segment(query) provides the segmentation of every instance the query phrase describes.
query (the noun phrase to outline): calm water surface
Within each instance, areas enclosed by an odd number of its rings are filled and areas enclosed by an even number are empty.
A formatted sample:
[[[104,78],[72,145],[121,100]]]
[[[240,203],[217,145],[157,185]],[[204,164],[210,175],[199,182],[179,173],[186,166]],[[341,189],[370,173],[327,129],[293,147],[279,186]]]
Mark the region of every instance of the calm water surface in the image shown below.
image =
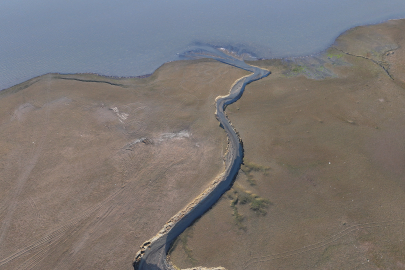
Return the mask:
[[[231,48],[243,52],[247,52],[258,58],[275,58],[291,56],[301,56],[316,53],[328,47],[340,33],[353,26],[380,22],[390,19],[405,17],[405,0],[306,0],[257,0],[253,1],[241,0],[123,0],[119,1],[105,0],[72,0],[68,1],[54,0],[15,0],[0,2],[0,90],[37,76],[50,72],[71,73],[91,72],[114,76],[135,76],[151,73],[158,67],[165,62],[179,59],[179,54],[192,48],[199,43]]]

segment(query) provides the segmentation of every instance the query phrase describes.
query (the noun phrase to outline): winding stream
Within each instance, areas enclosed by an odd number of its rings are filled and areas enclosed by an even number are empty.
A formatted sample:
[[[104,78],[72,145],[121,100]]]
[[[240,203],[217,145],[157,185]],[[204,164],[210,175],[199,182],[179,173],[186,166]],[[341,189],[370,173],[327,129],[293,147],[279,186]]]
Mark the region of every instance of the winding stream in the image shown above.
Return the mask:
[[[188,205],[169,220],[158,234],[143,244],[140,251],[136,255],[133,265],[135,270],[174,270],[174,268],[167,259],[167,254],[174,240],[188,227],[198,218],[214,205],[219,199],[231,186],[240,168],[243,158],[243,149],[241,141],[238,135],[225,115],[224,111],[228,105],[233,103],[239,99],[242,95],[246,85],[269,75],[270,71],[249,65],[242,61],[213,48],[208,47],[188,52],[184,56],[188,58],[209,58],[252,72],[253,74],[242,77],[235,82],[227,96],[218,96],[216,99],[216,117],[227,134],[228,138],[228,150],[225,156],[225,170],[212,182],[208,188]]]

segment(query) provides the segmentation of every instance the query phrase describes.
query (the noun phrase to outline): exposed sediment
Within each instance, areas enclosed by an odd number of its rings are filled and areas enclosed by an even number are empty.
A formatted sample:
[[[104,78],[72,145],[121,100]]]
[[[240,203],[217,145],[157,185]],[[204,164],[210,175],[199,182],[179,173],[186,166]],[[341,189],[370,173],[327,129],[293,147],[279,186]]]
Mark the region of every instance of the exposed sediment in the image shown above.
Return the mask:
[[[227,134],[228,138],[228,144],[227,151],[225,155],[225,170],[213,180],[207,189],[168,221],[156,236],[144,243],[136,255],[133,265],[135,270],[146,269],[175,269],[168,260],[167,254],[173,241],[188,227],[198,218],[214,205],[218,200],[231,186],[235,178],[243,160],[243,149],[241,140],[239,136],[232,126],[224,111],[227,105],[234,103],[242,96],[245,86],[252,81],[258,80],[269,75],[270,71],[263,69],[248,65],[242,61],[217,50],[209,49],[201,51],[188,52],[187,56],[191,58],[211,58],[230,65],[249,71],[253,72],[253,74],[245,76],[239,79],[233,84],[229,93],[227,96],[218,96],[216,99],[216,110],[215,115],[221,126]],[[207,269],[199,267],[194,269]]]

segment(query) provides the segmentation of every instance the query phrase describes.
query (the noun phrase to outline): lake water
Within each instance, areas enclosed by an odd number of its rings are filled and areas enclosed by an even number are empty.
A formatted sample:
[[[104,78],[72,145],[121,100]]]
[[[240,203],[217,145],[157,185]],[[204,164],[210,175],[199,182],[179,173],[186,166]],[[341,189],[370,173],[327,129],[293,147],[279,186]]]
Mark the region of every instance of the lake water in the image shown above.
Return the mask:
[[[179,54],[201,44],[232,48],[241,52],[247,52],[258,58],[276,58],[292,56],[302,56],[316,53],[328,47],[340,33],[354,26],[381,22],[386,20],[405,17],[405,0],[342,0],[338,1],[326,0],[257,0],[253,1],[241,0],[147,0],[123,0],[119,1],[105,0],[42,0],[36,1],[26,0],[0,1],[0,89],[6,88],[36,76],[51,72],[70,73],[90,72],[113,76],[136,76],[151,73],[158,67],[165,62],[179,59]]]

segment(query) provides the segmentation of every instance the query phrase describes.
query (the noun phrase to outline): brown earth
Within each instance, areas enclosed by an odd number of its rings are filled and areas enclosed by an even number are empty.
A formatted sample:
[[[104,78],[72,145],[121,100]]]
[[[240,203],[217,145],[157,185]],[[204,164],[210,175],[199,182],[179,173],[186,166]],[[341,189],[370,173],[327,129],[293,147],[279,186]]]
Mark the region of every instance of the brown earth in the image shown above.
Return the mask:
[[[159,231],[165,222],[197,196],[223,168],[223,155],[226,145],[226,136],[214,116],[215,109],[214,102],[216,96],[226,94],[234,81],[248,73],[242,70],[210,60],[172,62],[164,65],[148,78],[120,79],[106,78],[92,74],[72,75],[48,74],[0,92],[0,198],[0,269],[132,269],[132,261],[141,244]]]
[[[242,98],[227,109],[228,116],[243,140],[245,152],[245,162],[233,187],[213,208],[182,234],[176,242],[170,255],[174,264],[181,268],[201,265],[207,267],[222,266],[229,270],[246,269],[405,269],[405,140],[405,20],[394,20],[383,24],[354,28],[341,35],[328,50],[316,56],[305,58],[260,61],[253,64],[269,69],[272,73],[269,77],[248,85]]]
[[[228,107],[228,115],[244,142],[245,162],[233,188],[205,215],[184,233],[175,244],[170,257],[177,266],[184,268],[200,265],[208,267],[223,266],[229,269],[405,269],[405,232],[403,207],[405,200],[405,145],[403,135],[405,128],[405,51],[404,46],[405,20],[397,20],[378,25],[354,28],[339,37],[333,47],[315,57],[253,62],[272,71],[270,76],[249,85],[240,101]],[[226,94],[233,82],[248,72],[209,60],[173,62],[165,64],[150,77],[141,79],[116,79],[87,74],[77,75],[48,74],[0,92],[0,269],[132,269],[131,263],[141,244],[159,231],[164,223],[200,193],[223,168],[222,158],[227,139],[214,116],[214,98]]]

